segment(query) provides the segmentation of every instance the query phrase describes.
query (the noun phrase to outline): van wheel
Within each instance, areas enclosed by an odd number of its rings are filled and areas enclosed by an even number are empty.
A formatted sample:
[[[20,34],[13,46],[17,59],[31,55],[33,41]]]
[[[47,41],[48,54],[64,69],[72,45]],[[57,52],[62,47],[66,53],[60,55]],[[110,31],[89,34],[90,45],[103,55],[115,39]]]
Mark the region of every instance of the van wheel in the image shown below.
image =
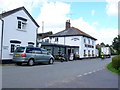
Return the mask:
[[[30,66],[33,66],[34,64],[33,58],[32,60],[31,58],[28,62],[29,67]]]
[[[52,58],[49,60],[49,64],[53,64],[53,62],[54,62]]]

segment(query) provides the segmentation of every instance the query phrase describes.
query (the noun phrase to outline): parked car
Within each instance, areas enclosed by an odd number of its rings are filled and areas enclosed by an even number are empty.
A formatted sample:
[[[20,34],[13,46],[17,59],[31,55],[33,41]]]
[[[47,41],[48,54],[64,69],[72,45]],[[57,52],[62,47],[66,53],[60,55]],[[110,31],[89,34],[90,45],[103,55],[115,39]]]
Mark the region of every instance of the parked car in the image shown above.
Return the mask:
[[[54,58],[47,50],[42,48],[32,47],[26,46],[28,47],[17,47],[14,53],[13,58],[13,63],[14,61],[17,65],[21,65],[22,63],[26,63],[31,66],[35,64],[34,63],[44,62],[48,62],[48,64],[53,64],[54,62]]]

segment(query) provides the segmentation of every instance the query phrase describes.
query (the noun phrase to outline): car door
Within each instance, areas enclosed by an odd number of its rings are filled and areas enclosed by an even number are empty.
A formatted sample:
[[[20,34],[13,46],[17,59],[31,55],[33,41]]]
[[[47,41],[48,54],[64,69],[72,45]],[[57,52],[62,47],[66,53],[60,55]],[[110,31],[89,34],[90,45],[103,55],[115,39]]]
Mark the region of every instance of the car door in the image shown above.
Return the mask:
[[[43,59],[42,53],[40,48],[36,48],[34,49],[35,51],[36,56],[35,54],[36,59],[36,62],[41,62]]]
[[[34,58],[35,61],[36,59],[36,57],[35,52],[33,47],[27,47],[26,51],[27,57],[28,59],[33,58]]]
[[[44,61],[48,61],[50,59],[50,55],[49,55],[47,50],[45,49],[41,49],[43,58]]]

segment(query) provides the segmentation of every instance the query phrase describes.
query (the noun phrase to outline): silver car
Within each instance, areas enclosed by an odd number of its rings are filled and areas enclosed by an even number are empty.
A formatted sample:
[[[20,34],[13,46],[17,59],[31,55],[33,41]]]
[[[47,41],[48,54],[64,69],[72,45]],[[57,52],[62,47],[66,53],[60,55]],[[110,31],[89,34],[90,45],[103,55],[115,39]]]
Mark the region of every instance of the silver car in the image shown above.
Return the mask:
[[[22,63],[26,63],[31,66],[35,65],[33,64],[35,63],[44,62],[48,62],[48,64],[53,64],[54,62],[54,58],[50,53],[49,54],[47,50],[42,48],[32,47],[26,46],[28,47],[17,47],[14,53],[13,58],[13,63],[14,61],[17,65],[21,65]]]

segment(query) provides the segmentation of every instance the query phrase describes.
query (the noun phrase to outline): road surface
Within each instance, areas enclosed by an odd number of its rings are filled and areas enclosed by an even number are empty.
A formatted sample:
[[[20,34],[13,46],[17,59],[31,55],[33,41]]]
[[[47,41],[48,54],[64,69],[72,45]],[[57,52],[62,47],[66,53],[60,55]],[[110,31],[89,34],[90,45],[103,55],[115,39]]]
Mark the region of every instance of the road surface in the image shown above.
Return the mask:
[[[62,62],[56,62],[52,65],[37,65],[30,67],[32,66],[24,66],[6,65],[2,67],[2,88],[118,88],[118,75],[109,71],[106,69],[106,65],[110,62],[111,62],[111,59],[107,59],[103,60],[99,59],[82,59],[84,60],[79,60],[66,62],[60,63]]]

